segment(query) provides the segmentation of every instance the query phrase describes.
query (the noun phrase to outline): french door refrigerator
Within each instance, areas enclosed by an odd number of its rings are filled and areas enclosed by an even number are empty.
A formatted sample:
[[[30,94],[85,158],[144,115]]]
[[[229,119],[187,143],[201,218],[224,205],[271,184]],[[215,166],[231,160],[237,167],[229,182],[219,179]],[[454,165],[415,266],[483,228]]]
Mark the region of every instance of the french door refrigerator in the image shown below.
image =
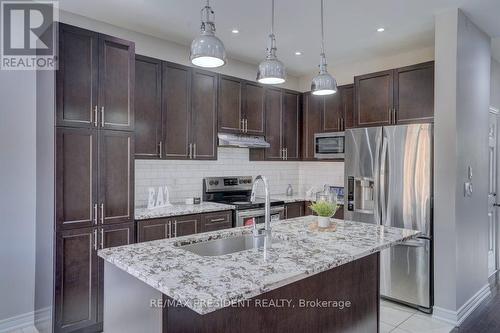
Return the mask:
[[[345,219],[349,220],[417,230],[421,231],[420,237],[397,245],[381,252],[380,260],[381,264],[380,288],[382,296],[419,308],[423,311],[430,312],[432,307],[432,186],[433,177],[432,172],[433,128],[431,124],[415,124],[370,128],[350,129],[345,131],[345,187],[347,191],[347,207],[344,211]]]

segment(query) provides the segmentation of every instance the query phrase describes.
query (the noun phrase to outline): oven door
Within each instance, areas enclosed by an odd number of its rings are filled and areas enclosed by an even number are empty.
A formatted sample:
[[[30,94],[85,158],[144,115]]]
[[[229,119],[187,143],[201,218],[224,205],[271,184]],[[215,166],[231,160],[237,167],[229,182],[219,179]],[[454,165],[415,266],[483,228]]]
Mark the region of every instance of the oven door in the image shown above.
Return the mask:
[[[256,223],[265,223],[265,211],[262,207],[257,209],[242,210],[236,212],[236,227],[245,226],[250,226]],[[279,220],[284,218],[284,206],[280,206],[276,207],[271,207],[271,222]]]
[[[318,159],[331,159],[344,158],[345,148],[345,139],[344,132],[337,132],[333,133],[318,133],[314,135],[314,148],[315,150],[314,157]]]

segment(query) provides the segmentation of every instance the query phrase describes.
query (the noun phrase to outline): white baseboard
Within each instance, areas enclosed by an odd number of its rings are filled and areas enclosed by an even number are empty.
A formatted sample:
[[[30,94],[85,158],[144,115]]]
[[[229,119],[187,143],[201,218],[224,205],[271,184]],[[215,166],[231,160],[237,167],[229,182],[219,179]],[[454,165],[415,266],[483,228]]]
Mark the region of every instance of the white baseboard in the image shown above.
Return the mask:
[[[35,313],[34,318],[34,324],[37,329],[38,329],[39,333],[48,333],[52,332],[52,309],[51,307],[47,307],[42,309],[38,309]]]
[[[463,322],[484,300],[491,295],[490,285],[489,283],[484,286],[464,304],[456,311],[446,309],[435,306],[433,308],[433,317],[440,320],[447,322],[455,326],[460,326]]]
[[[35,313],[33,312],[30,312],[8,318],[0,320],[0,333],[12,331],[16,329],[20,329],[30,327],[34,325],[34,321]]]

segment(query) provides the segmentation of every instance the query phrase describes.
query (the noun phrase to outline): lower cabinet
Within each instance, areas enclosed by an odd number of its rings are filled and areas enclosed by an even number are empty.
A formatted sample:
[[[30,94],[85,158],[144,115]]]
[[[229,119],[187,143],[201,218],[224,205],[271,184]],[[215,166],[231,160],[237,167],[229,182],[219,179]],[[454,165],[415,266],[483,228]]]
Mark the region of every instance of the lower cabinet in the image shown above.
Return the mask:
[[[185,236],[198,233],[224,229],[232,227],[232,211],[221,211],[208,213],[176,216],[165,218],[150,219],[137,221],[137,242],[144,242],[167,238]]]
[[[56,233],[56,246],[55,295],[55,315],[54,332],[73,332],[77,331],[92,332],[98,332],[102,331],[104,263],[96,254],[99,249],[116,246],[126,245],[134,242],[134,222],[109,226],[84,228],[63,231]]]
[[[302,202],[297,202],[293,203],[289,203],[285,204],[285,218],[288,219],[304,216],[304,203]]]

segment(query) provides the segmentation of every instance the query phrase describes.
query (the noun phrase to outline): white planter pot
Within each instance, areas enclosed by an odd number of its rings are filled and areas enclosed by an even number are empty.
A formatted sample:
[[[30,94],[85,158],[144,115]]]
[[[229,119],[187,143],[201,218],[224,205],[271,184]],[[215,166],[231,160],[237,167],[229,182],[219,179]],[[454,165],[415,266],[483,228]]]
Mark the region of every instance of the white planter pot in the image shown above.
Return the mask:
[[[318,216],[318,227],[322,228],[326,228],[330,227],[331,224],[330,217],[324,217]]]

